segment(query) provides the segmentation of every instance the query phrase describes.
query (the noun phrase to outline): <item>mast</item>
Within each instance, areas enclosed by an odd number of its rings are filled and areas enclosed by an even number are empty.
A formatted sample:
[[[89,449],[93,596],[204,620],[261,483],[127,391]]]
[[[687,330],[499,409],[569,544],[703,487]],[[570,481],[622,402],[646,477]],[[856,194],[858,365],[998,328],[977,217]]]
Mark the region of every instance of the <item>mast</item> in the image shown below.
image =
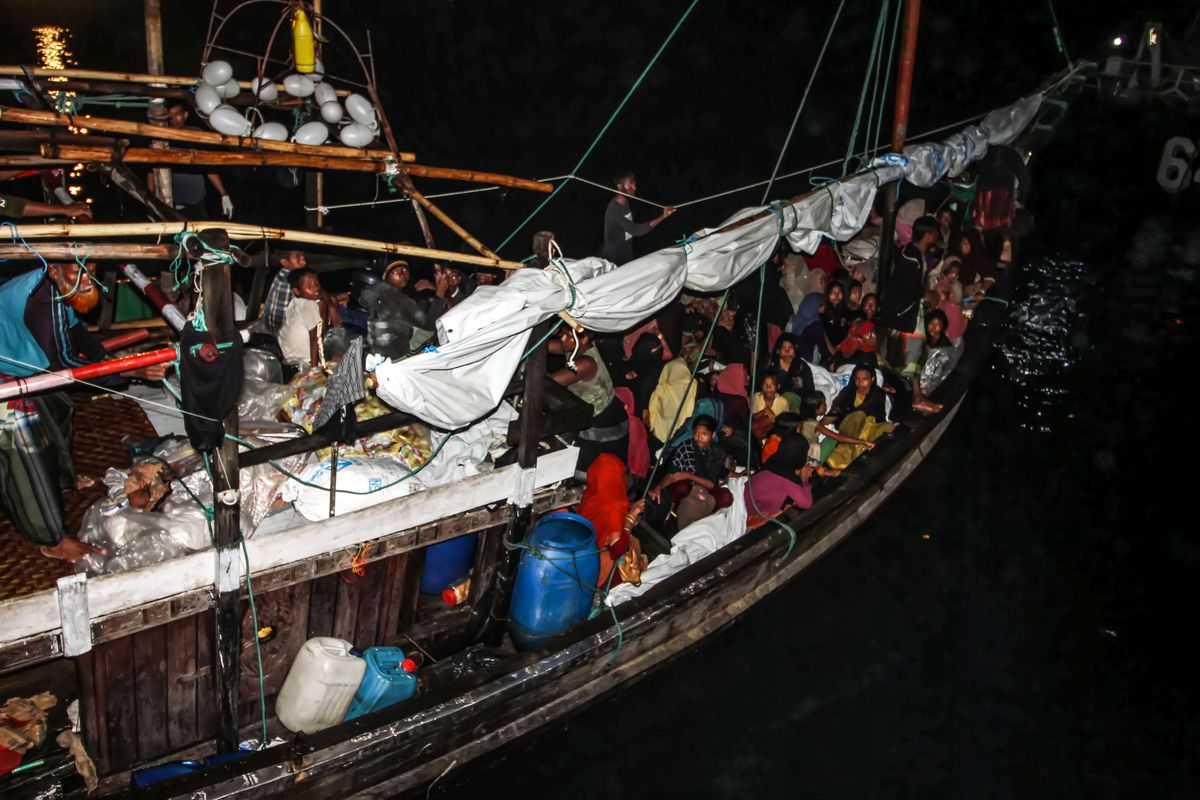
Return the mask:
[[[903,34],[903,41],[897,80],[891,148],[893,152],[900,153],[905,146],[920,15],[920,0],[906,0]],[[885,296],[885,288],[890,277],[895,248],[895,230],[899,181],[888,184],[884,189],[885,211],[880,242],[877,293],[882,306]]]

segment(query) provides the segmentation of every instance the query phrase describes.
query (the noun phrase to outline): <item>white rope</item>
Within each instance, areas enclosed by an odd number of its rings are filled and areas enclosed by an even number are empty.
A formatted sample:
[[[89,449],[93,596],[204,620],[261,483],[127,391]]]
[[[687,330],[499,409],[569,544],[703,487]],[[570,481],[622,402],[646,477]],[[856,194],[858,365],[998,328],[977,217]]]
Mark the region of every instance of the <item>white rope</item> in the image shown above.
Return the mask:
[[[333,210],[349,208],[368,207],[399,203],[411,203],[411,197],[401,197],[393,199],[365,201],[341,204],[314,206],[315,207],[304,206],[305,210],[310,212],[317,211],[326,214]],[[494,186],[477,188],[425,195],[426,199],[436,199],[474,194],[497,191],[508,187]],[[537,180],[542,183],[551,183],[573,177],[569,175],[562,175]]]

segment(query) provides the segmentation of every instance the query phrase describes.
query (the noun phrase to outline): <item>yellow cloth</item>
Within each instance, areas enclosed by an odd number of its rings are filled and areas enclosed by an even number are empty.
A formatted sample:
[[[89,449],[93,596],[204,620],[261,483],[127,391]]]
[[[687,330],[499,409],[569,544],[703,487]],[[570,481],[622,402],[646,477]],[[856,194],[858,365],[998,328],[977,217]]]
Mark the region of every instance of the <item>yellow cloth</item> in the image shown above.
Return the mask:
[[[847,415],[841,420],[837,431],[843,435],[864,440],[870,442],[874,442],[883,435],[894,430],[898,425],[893,422],[878,423],[873,416],[866,416],[861,410]],[[866,450],[866,446],[844,443],[838,443],[825,462],[827,466],[837,469],[844,469],[856,458]]]
[[[684,359],[677,358],[670,361],[664,366],[657,385],[650,398],[648,406],[651,433],[660,441],[668,442],[679,426],[689,420],[693,412],[696,398],[696,382],[692,380],[689,367]],[[676,420],[676,424],[672,427],[672,420]]]
[[[789,411],[789,405],[787,400],[781,394],[777,394],[771,406],[771,410],[774,415],[778,416]],[[756,392],[753,396],[751,414],[758,413],[766,408],[765,399],[764,395],[760,392]]]

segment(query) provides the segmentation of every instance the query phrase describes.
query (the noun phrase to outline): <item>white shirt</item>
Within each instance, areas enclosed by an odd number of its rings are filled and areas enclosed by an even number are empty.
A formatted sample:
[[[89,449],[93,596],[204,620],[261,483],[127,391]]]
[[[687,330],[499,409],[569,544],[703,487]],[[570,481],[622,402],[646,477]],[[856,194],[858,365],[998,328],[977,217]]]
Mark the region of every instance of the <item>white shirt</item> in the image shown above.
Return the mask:
[[[287,306],[285,320],[278,334],[278,342],[286,364],[298,367],[308,366],[311,357],[310,342],[310,331],[318,327],[321,320],[319,302],[294,296]]]

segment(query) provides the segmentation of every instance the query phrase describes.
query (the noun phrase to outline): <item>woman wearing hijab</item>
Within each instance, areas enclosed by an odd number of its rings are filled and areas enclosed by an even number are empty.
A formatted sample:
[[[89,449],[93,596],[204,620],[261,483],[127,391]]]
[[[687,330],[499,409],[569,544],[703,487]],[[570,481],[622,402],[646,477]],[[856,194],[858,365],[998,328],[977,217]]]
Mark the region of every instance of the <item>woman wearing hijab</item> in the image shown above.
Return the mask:
[[[605,453],[598,456],[587,470],[587,484],[581,501],[576,508],[576,512],[590,521],[595,529],[601,565],[598,581],[599,586],[617,585],[625,579],[637,586],[640,581],[640,572],[647,566],[638,539],[630,533],[645,508],[645,501],[639,501],[631,506],[627,494],[626,471],[624,463],[614,455]],[[609,576],[621,556],[626,556],[618,568],[618,574]]]
[[[845,301],[845,290],[841,283],[834,282],[827,287],[825,308],[821,315],[825,335],[830,345],[831,350],[837,347],[845,337],[849,327],[850,313]]]
[[[626,361],[621,372],[621,383],[629,388],[633,395],[635,416],[642,417],[648,409],[650,398],[657,385],[666,362],[661,358],[664,346],[657,335],[643,332],[633,344],[630,360]]]
[[[765,518],[776,516],[789,500],[798,508],[806,509],[812,506],[812,491],[809,483],[815,466],[808,459],[808,444],[804,437],[793,433],[782,440],[776,452],[764,465],[763,469],[753,475],[745,486],[744,495],[747,513]]]
[[[864,319],[856,319],[851,325],[846,338],[839,344],[830,364],[831,368],[835,370],[845,364],[862,360],[862,354],[875,354],[877,342],[874,322]]]
[[[824,293],[812,292],[804,298],[799,309],[788,326],[788,332],[793,334],[799,358],[814,363],[823,364],[828,357],[832,347],[827,339],[821,317],[826,301]]]
[[[972,287],[970,293],[982,292],[984,288],[979,285],[985,274],[991,271],[985,251],[981,233],[976,228],[967,228],[961,232],[955,242],[952,255],[958,256],[960,260],[960,279],[964,287]]]
[[[690,420],[695,406],[697,394],[697,384],[692,378],[687,362],[682,358],[676,358],[666,364],[650,397],[647,409],[650,433],[659,444],[668,442],[685,421]]]
[[[717,374],[714,380],[714,394],[721,403],[724,409],[724,425],[735,425],[745,422],[749,415],[749,408],[746,385],[746,371],[744,366],[740,364],[731,364]]]
[[[629,387],[619,387],[614,390],[614,394],[618,401],[622,403],[626,411],[629,428],[628,466],[631,474],[640,479],[644,479],[648,474],[650,466],[648,431],[641,417],[636,413],[633,395]]]

